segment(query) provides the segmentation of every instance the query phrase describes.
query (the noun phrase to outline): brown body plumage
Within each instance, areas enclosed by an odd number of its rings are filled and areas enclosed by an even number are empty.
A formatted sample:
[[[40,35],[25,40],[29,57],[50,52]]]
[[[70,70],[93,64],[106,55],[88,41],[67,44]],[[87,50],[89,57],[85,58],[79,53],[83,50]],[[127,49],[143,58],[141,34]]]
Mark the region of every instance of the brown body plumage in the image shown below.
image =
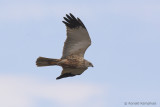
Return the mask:
[[[56,65],[64,67],[62,68],[68,68],[66,67],[73,68],[77,68],[75,69],[82,68],[88,68],[88,65],[86,65],[87,63],[92,66],[91,63],[84,59],[79,57],[75,57],[71,56],[70,58],[62,59],[54,59],[50,58],[40,57],[37,59],[36,64],[38,67],[45,66],[49,66]]]

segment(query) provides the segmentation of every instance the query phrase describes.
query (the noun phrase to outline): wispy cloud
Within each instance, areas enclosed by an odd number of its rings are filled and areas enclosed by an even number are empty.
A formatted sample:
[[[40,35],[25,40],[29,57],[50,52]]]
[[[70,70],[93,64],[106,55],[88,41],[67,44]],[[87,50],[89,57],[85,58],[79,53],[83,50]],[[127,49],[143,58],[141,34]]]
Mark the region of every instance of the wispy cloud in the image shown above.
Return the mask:
[[[103,92],[101,88],[94,85],[83,83],[79,83],[73,82],[75,83],[71,83],[57,82],[59,83],[44,82],[41,80],[36,78],[30,77],[26,77],[8,76],[0,76],[0,87],[1,85],[0,92],[0,102],[1,100],[0,106],[3,107],[35,107],[36,103],[37,97],[45,99],[54,103],[56,103],[60,105],[65,105],[65,107],[70,106],[77,104],[80,104],[89,100],[94,96],[102,94]]]

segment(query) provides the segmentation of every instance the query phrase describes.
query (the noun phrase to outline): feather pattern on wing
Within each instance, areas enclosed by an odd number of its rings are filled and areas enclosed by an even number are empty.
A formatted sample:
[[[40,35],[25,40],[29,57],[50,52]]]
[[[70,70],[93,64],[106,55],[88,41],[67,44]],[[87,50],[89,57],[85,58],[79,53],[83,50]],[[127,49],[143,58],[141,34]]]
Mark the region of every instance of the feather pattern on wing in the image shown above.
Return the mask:
[[[67,28],[67,38],[64,44],[63,53],[62,59],[67,57],[71,55],[78,55],[80,57],[84,57],[84,54],[86,50],[91,44],[91,40],[89,36],[88,32],[82,21],[78,18],[75,18],[70,12],[70,15],[66,15],[66,17],[64,17],[65,22],[64,20],[63,23],[65,24]]]

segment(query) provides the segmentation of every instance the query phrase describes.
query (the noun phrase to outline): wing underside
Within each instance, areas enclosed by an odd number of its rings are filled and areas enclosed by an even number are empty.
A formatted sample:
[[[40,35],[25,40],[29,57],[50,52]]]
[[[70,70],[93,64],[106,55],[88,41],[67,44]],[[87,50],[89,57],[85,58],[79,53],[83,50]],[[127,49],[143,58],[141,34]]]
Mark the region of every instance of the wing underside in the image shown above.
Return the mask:
[[[82,69],[68,68],[63,68],[63,70],[60,76],[55,79],[59,79],[68,77],[72,77],[77,75],[81,75],[86,69],[82,68],[84,69]]]
[[[64,20],[63,22],[66,26],[67,30],[67,38],[64,44],[63,53],[62,59],[63,58],[65,58],[70,55],[77,55],[83,57],[86,50],[91,44],[91,40],[89,36],[88,32],[82,21],[78,18],[75,18],[71,13],[70,15],[66,15],[66,17],[64,17],[65,22]]]

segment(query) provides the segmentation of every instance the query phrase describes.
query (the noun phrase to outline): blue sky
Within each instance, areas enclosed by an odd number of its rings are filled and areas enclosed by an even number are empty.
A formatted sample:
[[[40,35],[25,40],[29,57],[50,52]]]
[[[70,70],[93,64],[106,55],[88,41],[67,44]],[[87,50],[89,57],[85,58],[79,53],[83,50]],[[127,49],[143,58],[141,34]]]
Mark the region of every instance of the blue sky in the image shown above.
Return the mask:
[[[120,0],[110,0],[88,1],[83,0],[79,1],[71,0],[66,1],[40,0],[0,0],[0,50],[1,48],[0,63],[0,102],[1,100],[0,106],[5,107],[86,107],[90,106],[95,107],[130,107],[123,104],[126,102],[156,102],[155,107],[160,105],[160,84],[158,84],[160,72],[160,24],[160,0]],[[66,29],[62,21],[66,13],[71,13],[80,18],[84,23],[88,30],[93,43],[86,52],[85,58],[94,64],[94,68],[90,68],[80,76],[58,80],[58,82],[55,78],[60,75],[62,69],[59,67],[50,67],[36,68],[35,61],[37,57],[42,56],[52,58],[60,58],[62,54],[63,45],[66,38]],[[147,105],[143,105],[143,107],[150,107]]]

